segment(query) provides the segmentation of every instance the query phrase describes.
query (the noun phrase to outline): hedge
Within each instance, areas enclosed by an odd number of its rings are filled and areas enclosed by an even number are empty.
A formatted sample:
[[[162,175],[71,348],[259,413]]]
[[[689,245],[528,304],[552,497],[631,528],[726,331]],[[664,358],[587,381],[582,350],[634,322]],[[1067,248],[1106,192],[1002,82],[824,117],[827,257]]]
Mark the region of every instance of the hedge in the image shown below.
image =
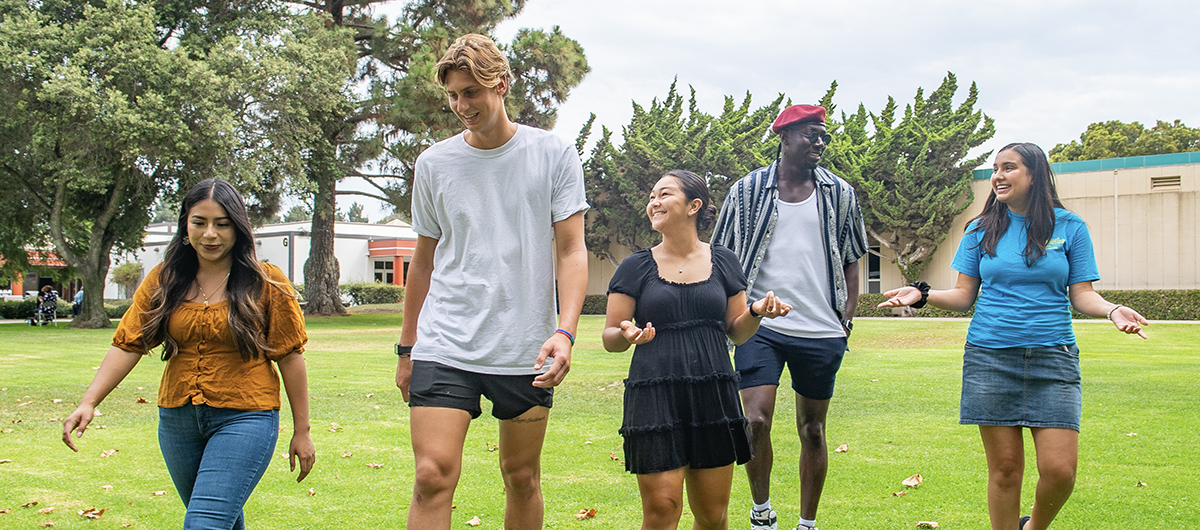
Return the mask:
[[[1149,320],[1200,320],[1200,290],[1101,290],[1097,292],[1110,302],[1132,307]],[[886,317],[895,316],[890,308],[880,309],[875,307],[886,298],[881,294],[860,294],[855,316],[870,317]],[[959,313],[927,306],[914,312],[916,317],[970,317],[974,312]],[[1072,308],[1073,317],[1083,319],[1093,318],[1077,312]]]
[[[402,302],[404,297],[404,287],[378,282],[359,282],[339,285],[340,291],[350,296],[352,305],[375,304],[389,304]]]
[[[606,313],[607,305],[607,295],[599,294],[593,294],[589,295],[586,295],[582,308],[582,315],[603,315]]]

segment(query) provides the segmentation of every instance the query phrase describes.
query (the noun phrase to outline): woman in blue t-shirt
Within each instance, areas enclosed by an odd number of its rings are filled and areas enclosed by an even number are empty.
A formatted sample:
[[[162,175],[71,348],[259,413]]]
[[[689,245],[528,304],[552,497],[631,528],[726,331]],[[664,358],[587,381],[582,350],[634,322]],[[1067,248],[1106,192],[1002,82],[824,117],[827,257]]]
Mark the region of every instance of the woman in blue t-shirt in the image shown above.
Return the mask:
[[[979,425],[988,465],[988,504],[992,530],[1009,530],[1016,519],[1021,530],[1046,529],[1072,493],[1076,474],[1081,401],[1079,354],[1072,327],[1070,308],[1094,317],[1108,317],[1119,330],[1146,338],[1141,328],[1148,322],[1132,308],[1105,301],[1091,286],[1099,277],[1086,224],[1059,202],[1047,156],[1037,145],[1017,142],[1000,149],[994,161],[991,192],[982,213],[969,223],[951,266],[960,273],[953,289],[938,291],[922,281],[884,293],[890,297],[878,307],[931,306],[963,312],[975,307],[965,345],[960,423]],[[1024,468],[1023,426],[1032,430],[1039,476],[1032,513],[1020,517],[1020,497]]]

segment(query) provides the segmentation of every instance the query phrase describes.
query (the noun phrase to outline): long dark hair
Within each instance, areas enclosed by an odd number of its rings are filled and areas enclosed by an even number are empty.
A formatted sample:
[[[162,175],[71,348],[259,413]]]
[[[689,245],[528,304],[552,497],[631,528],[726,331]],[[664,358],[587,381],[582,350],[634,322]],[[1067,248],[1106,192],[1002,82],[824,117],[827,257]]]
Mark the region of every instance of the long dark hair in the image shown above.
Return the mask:
[[[185,300],[198,271],[199,264],[195,249],[188,243],[188,221],[192,208],[201,201],[212,200],[224,208],[237,235],[231,252],[232,264],[226,287],[229,325],[234,339],[244,361],[261,358],[267,352],[271,351],[265,339],[266,314],[259,302],[265,284],[277,284],[268,278],[257,260],[252,229],[243,199],[232,185],[221,179],[207,179],[196,184],[182,200],[176,234],[168,245],[158,275],[159,285],[151,295],[150,310],[145,313],[142,331],[146,350],[162,345],[162,360],[167,361],[178,353],[178,345],[169,332],[169,321],[172,314]]]
[[[674,177],[679,180],[681,189],[689,203],[693,200],[698,199],[702,201],[701,209],[697,212],[696,221],[697,233],[702,232],[708,228],[714,220],[717,213],[716,207],[711,204],[709,190],[707,184],[703,178],[692,172],[685,170],[678,169],[669,171],[664,175]]]
[[[997,152],[1013,150],[1020,156],[1031,177],[1025,216],[1025,225],[1027,240],[1024,252],[1024,260],[1027,266],[1031,266],[1046,253],[1046,245],[1055,228],[1055,208],[1064,208],[1057,194],[1053,172],[1045,152],[1034,143],[1010,143]],[[994,257],[997,243],[1009,227],[1008,206],[996,199],[995,191],[992,190],[981,213],[971,221],[978,220],[978,225],[966,233],[982,230],[984,234],[978,246],[984,252]]]

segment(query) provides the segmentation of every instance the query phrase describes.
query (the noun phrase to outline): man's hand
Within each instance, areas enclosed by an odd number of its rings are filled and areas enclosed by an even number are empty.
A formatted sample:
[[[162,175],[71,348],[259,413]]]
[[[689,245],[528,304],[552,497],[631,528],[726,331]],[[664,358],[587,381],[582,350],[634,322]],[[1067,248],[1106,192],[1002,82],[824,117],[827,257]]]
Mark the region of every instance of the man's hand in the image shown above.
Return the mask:
[[[540,370],[549,358],[551,364],[547,371],[535,377],[533,385],[538,387],[551,388],[560,384],[566,376],[570,369],[570,361],[572,346],[571,340],[561,333],[555,332],[553,336],[546,340],[540,350],[534,366],[534,370]]]
[[[410,394],[410,383],[412,371],[412,362],[410,357],[399,357],[396,373],[396,385],[401,391],[404,402],[408,403]]]

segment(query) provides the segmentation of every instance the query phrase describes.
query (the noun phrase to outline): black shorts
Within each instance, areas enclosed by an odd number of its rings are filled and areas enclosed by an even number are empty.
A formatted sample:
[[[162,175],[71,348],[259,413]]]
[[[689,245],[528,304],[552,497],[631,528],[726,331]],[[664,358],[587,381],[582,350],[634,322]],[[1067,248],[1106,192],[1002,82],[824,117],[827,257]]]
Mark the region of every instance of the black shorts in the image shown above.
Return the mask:
[[[532,386],[536,374],[514,376],[485,374],[465,371],[430,361],[414,361],[410,382],[409,407],[436,407],[457,409],[469,412],[473,420],[481,415],[480,397],[486,397],[492,404],[492,415],[499,420],[509,420],[517,417],[536,406],[552,407],[553,389]]]
[[[757,333],[745,343],[736,347],[734,358],[735,366],[740,376],[739,389],[765,385],[778,385],[785,363],[792,378],[792,387],[795,392],[808,399],[827,400],[832,397],[837,373],[847,347],[846,337],[813,339],[788,336],[761,326]]]

